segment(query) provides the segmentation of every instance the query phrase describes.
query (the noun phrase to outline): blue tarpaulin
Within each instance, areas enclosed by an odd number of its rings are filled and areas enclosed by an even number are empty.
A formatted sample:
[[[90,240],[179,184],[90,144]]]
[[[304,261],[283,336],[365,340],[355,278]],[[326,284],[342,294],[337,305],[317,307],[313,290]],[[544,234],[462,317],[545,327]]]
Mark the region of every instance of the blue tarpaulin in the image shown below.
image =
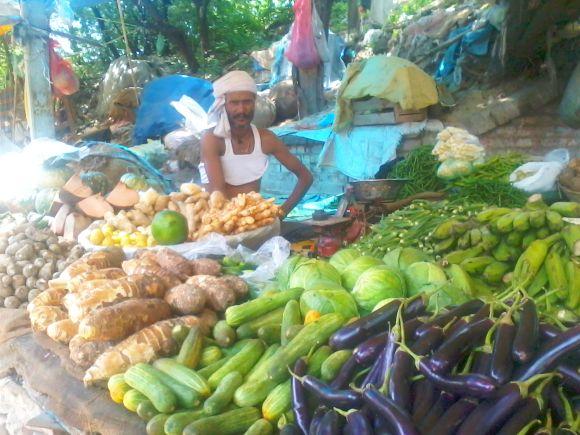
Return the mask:
[[[133,141],[135,145],[145,143],[149,138],[154,139],[160,138],[169,133],[182,127],[184,117],[174,109],[169,103],[180,100],[182,96],[187,95],[193,99],[207,112],[214,100],[212,84],[208,81],[198,78],[181,75],[172,75],[153,80],[145,86],[142,94],[140,107],[137,112]]]

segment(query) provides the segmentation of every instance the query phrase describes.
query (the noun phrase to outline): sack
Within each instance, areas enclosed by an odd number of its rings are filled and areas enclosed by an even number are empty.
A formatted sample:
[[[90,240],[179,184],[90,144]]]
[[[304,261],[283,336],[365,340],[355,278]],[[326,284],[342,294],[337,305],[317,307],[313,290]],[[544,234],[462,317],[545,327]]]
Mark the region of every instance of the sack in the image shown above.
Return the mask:
[[[558,162],[528,162],[516,169],[510,176],[510,181],[513,186],[528,193],[544,193],[556,190],[556,183],[559,175],[565,166]]]
[[[313,7],[312,14],[312,23],[314,39],[316,48],[319,56],[322,62],[325,63],[330,62],[331,58],[330,50],[327,38],[325,33],[323,24],[318,14],[316,7]]]
[[[53,40],[49,40],[49,53],[50,75],[54,92],[57,97],[74,94],[78,91],[80,86],[78,78],[74,72],[71,64],[56,53],[55,48],[58,47],[58,43]]]
[[[312,7],[311,0],[296,0],[294,6],[295,18],[291,32],[291,40],[288,48],[284,54],[290,62],[299,69],[308,69],[316,67],[320,62],[320,58],[315,45],[312,23]]]

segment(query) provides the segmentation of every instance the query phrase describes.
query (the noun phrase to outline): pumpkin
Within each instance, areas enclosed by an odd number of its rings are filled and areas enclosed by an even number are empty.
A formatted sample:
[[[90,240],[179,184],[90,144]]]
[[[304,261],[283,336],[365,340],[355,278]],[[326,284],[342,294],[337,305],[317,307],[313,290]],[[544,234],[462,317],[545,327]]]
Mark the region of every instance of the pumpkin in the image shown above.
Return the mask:
[[[126,173],[121,177],[120,181],[124,184],[130,189],[137,191],[143,191],[148,190],[149,186],[146,179],[142,176],[137,174],[131,173]]]
[[[104,173],[95,171],[90,171],[84,173],[80,176],[82,183],[89,187],[93,193],[107,193],[110,189],[110,185],[108,177]]]

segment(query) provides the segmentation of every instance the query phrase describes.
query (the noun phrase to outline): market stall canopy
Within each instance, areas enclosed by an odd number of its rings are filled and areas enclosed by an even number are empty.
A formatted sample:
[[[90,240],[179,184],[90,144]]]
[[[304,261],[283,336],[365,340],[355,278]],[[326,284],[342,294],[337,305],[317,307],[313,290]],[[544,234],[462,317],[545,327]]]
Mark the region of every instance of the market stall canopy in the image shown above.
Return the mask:
[[[438,103],[438,96],[435,82],[432,78],[415,64],[399,57],[382,55],[372,57],[362,62],[349,65],[339,91],[337,102],[337,116],[334,128],[338,131],[343,131],[349,127],[353,119],[352,100],[368,97],[377,97],[400,105],[403,110],[416,110],[425,108]]]
[[[20,8],[18,2],[10,0],[0,0],[0,36],[1,36],[10,31],[11,31],[13,26],[21,21],[20,12]]]

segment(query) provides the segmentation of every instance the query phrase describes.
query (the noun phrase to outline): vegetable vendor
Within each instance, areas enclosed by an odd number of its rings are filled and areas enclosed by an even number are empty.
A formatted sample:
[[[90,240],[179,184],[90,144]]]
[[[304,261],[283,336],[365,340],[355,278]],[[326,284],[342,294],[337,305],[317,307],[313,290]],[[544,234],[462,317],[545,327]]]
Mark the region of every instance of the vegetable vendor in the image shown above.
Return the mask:
[[[262,177],[267,170],[269,156],[273,156],[297,177],[297,182],[290,196],[282,206],[284,216],[290,212],[305,194],[313,181],[312,175],[296,156],[292,155],[283,142],[267,129],[258,129],[252,122],[255,110],[257,91],[256,83],[250,75],[242,71],[232,71],[213,83],[215,100],[208,114],[212,128],[206,131],[201,141],[201,163],[199,167],[202,182],[209,191],[220,191],[230,198],[234,197],[240,193],[259,192]]]

